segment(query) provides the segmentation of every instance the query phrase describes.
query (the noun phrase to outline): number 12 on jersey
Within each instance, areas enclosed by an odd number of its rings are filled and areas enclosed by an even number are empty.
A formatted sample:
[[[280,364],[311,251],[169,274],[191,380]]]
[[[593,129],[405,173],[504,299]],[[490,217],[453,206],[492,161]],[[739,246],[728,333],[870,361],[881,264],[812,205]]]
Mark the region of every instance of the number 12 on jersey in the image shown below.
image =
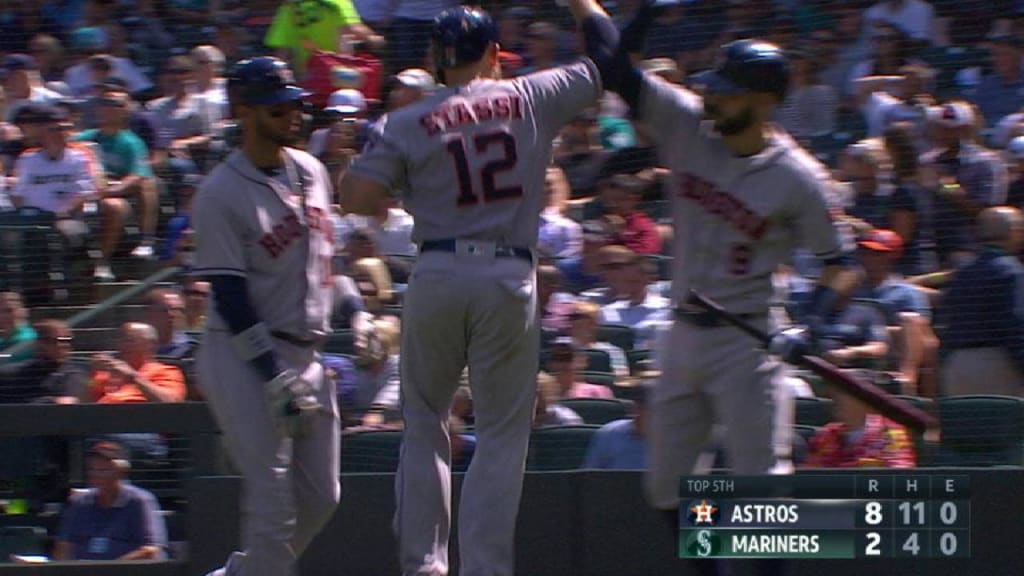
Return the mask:
[[[515,137],[503,130],[475,135],[469,138],[457,133],[447,144],[447,149],[454,162],[459,187],[458,206],[474,205],[481,201],[486,202],[521,197],[523,193],[522,185],[499,186],[497,182],[498,175],[515,170],[518,160]],[[483,164],[479,171],[479,184],[475,184],[470,164],[470,154],[480,156],[489,154],[493,148],[497,148],[499,152],[497,156]],[[467,145],[467,139],[471,141],[471,146]]]

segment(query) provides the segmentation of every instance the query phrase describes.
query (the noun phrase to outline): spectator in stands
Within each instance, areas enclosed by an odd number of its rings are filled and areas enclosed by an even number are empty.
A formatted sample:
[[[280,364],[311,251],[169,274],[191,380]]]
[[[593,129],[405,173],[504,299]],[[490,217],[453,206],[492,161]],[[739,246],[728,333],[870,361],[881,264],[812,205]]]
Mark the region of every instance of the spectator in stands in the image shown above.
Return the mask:
[[[915,144],[915,127],[907,122],[892,123],[884,132],[883,144],[891,160],[892,168],[891,182],[894,189],[892,199],[904,199],[904,203],[890,220],[894,227],[903,226],[902,230],[893,228],[904,243],[905,248],[898,268],[903,274],[912,275],[927,274],[941,270],[937,250],[937,239],[938,233],[936,215],[943,203],[933,191],[925,187],[919,161],[919,154]]]
[[[994,124],[1004,117],[1018,111],[1024,103],[1024,61],[1023,57],[1024,41],[1018,35],[1008,32],[989,36],[992,71],[981,79],[980,83],[970,90],[969,99],[977,104],[988,124]]]
[[[540,371],[537,377],[537,390],[533,424],[534,428],[549,426],[580,425],[584,423],[581,417],[573,410],[558,403],[560,397],[559,386],[555,378],[549,374]]]
[[[579,380],[579,373],[585,370],[587,361],[586,355],[576,343],[570,338],[560,338],[550,347],[547,362],[548,372],[554,377],[558,385],[559,399],[568,398],[613,398],[612,390],[605,386],[589,383]]]
[[[564,280],[561,271],[555,266],[548,264],[538,265],[537,296],[542,338],[542,345],[554,339],[556,335],[562,333],[569,325],[568,317],[571,311],[574,300],[573,296],[563,291]]]
[[[115,95],[126,92],[126,85],[124,80],[118,77],[110,76],[105,79],[103,83],[96,87],[94,93],[80,102],[81,118],[78,124],[85,130],[99,128],[100,124],[99,115],[108,95]],[[127,128],[142,140],[148,150],[154,150],[158,143],[158,137],[156,125],[150,113],[134,101],[128,101]]]
[[[876,229],[860,240],[857,260],[864,270],[863,283],[853,291],[854,296],[879,302],[884,308],[893,345],[898,349],[898,380],[902,387],[902,393],[934,396],[932,382],[922,383],[922,368],[933,368],[939,344],[931,325],[931,305],[926,295],[917,287],[906,283],[901,275],[896,272],[896,265],[901,257],[903,242],[899,235],[890,230]]]
[[[468,384],[468,370],[464,370],[463,378],[460,378],[460,385],[453,396],[451,412],[454,416],[459,418],[465,425],[472,425],[475,420],[473,409],[473,404],[472,391]]]
[[[193,70],[194,92],[205,101],[206,122],[210,129],[215,133],[225,119],[229,117],[227,87],[227,82],[223,75],[225,68],[225,56],[219,49],[211,45],[201,45],[192,49],[190,53]]]
[[[901,30],[912,38],[926,45],[930,45],[935,39],[935,14],[932,5],[924,0],[882,0],[869,8],[865,13],[865,20],[869,25],[877,23],[886,23]]]
[[[845,210],[849,221],[858,232],[863,233],[873,228],[893,229],[908,236],[912,234],[915,202],[907,189],[893,186],[890,180],[892,166],[890,157],[881,140],[871,139],[858,142],[847,147],[839,161],[840,179],[850,185],[854,193]]]
[[[902,66],[894,75],[867,75],[854,80],[854,100],[861,110],[867,124],[867,134],[871,137],[881,136],[890,125],[896,122],[910,122],[914,127],[914,142],[921,152],[925,151],[928,109],[935,104],[934,94],[934,72],[929,67],[913,64]]]
[[[391,13],[393,17],[388,34],[391,69],[398,70],[413,67],[426,67],[433,19],[445,10],[459,4],[452,0],[398,0]]]
[[[622,264],[622,292],[618,300],[602,307],[600,316],[601,324],[617,324],[629,326],[634,330],[636,337],[635,346],[640,349],[653,349],[657,330],[671,320],[672,309],[668,299],[653,292],[650,288],[652,278],[656,273],[653,269],[654,263],[636,255],[632,261]]]
[[[603,219],[610,234],[610,243],[622,244],[641,255],[658,254],[661,250],[661,237],[655,223],[644,213],[637,208],[648,184],[638,176],[631,174],[617,174],[602,180],[598,186],[604,214]]]
[[[400,355],[400,330],[397,320],[393,318],[382,318],[371,321],[367,327],[356,332],[355,345],[356,355],[354,359],[355,371],[351,387],[342,391],[342,410],[346,415],[346,419],[362,420],[366,425],[392,422],[399,419],[400,375],[399,369]]]
[[[922,64],[919,60],[912,57],[912,43],[907,35],[895,26],[888,24],[877,24],[869,28],[873,44],[873,53],[853,67],[847,88],[847,94],[855,94],[856,80],[868,76],[881,76],[896,75],[905,66],[909,64]]]
[[[16,292],[0,292],[0,365],[24,361],[30,359],[33,354],[32,347],[27,345],[36,341],[37,335],[35,331],[28,323],[28,312],[23,303],[21,296]],[[19,351],[6,357],[4,352],[9,348],[19,344],[23,345]]]
[[[393,301],[394,293],[391,277],[386,264],[380,258],[359,258],[352,265],[352,276],[363,299],[364,310],[373,315],[380,315],[383,311],[383,307]]]
[[[70,498],[59,528],[53,556],[56,561],[87,560],[165,560],[168,543],[165,523],[159,512],[159,505],[153,494],[128,482],[125,478],[130,467],[129,455],[124,447],[114,442],[103,441],[90,448],[86,464],[89,489],[74,493]]]
[[[72,349],[72,332],[65,322],[59,320],[47,319],[37,322],[34,329],[38,335],[35,345],[32,358],[24,362],[0,366],[0,403],[54,402],[59,403],[74,403],[85,397],[86,387],[86,375],[69,360]]]
[[[571,258],[580,256],[582,245],[582,227],[566,215],[567,205],[571,192],[564,172],[559,167],[552,165],[547,168],[545,179],[545,195],[546,207],[541,213],[541,223],[539,231],[537,248],[542,257]]]
[[[557,56],[560,33],[558,26],[550,22],[537,21],[527,25],[525,36],[526,41],[525,52],[527,65],[518,72],[522,75],[552,68],[558,64]]]
[[[576,347],[583,351],[596,350],[608,353],[612,368],[617,378],[625,378],[629,376],[629,367],[625,352],[620,348],[610,343],[597,340],[598,330],[600,323],[600,306],[591,302],[578,301],[573,304],[573,310],[569,315],[570,324],[569,335]]]
[[[642,385],[634,396],[635,412],[630,417],[612,421],[602,426],[594,435],[589,444],[582,468],[587,469],[616,470],[645,470],[647,446],[645,440],[645,429],[647,425],[647,396],[650,392]]]
[[[191,358],[194,354],[199,343],[185,332],[185,305],[182,297],[177,291],[168,289],[153,289],[146,296],[147,302],[146,323],[156,329],[158,339],[155,354],[160,357],[178,359]]]
[[[40,148],[27,150],[18,159],[15,166],[16,181],[10,197],[16,207],[34,207],[54,214],[56,218],[56,227],[64,239],[66,245],[80,257],[86,246],[88,230],[81,213],[84,203],[97,199],[97,186],[100,176],[98,162],[93,152],[82,144],[67,142],[73,127],[64,111],[54,106],[47,106],[39,110],[38,124],[42,130]],[[108,210],[112,207],[106,202],[100,204],[102,210]]]
[[[610,244],[601,248],[598,253],[603,284],[599,287],[584,291],[579,295],[585,300],[596,304],[602,307],[627,297],[627,291],[628,275],[626,269],[640,258],[635,252],[620,244]]]
[[[305,73],[307,61],[313,50],[336,52],[342,51],[341,41],[349,36],[358,41],[364,41],[377,48],[383,47],[384,39],[364,24],[350,0],[298,0],[280,5],[264,40],[266,46],[276,50],[278,57],[289,61],[296,74],[301,76]]]
[[[157,144],[151,152],[153,165],[161,175],[176,172],[196,172],[195,166],[201,165],[205,154],[209,147],[211,131],[207,100],[195,93],[192,77],[193,71],[191,58],[184,56],[172,56],[166,63],[163,71],[171,81],[173,89],[164,96],[148,103],[147,108],[157,130]]]
[[[156,361],[154,357],[158,344],[158,334],[155,328],[147,324],[129,322],[122,325],[119,336],[117,358],[106,354],[96,354],[91,358],[92,372],[90,387],[90,398],[97,403],[156,402],[180,402],[185,400],[187,393],[183,375],[177,367]]]
[[[922,165],[927,169],[926,184],[937,186],[939,195],[949,207],[948,213],[937,213],[937,221],[942,223],[944,229],[938,240],[946,245],[940,245],[940,253],[948,262],[959,263],[975,246],[974,229],[977,216],[986,207],[1002,205],[1006,201],[1008,178],[1005,162],[996,154],[978,145],[974,140],[976,116],[968,103],[956,101],[932,109],[932,149],[922,157]]]
[[[526,55],[526,28],[534,19],[533,11],[525,6],[510,6],[502,11],[499,21],[499,42],[502,49],[520,55]]]
[[[436,82],[430,73],[420,68],[410,68],[400,72],[393,77],[387,93],[386,108],[389,113],[409,105],[431,94],[436,88]]]
[[[449,428],[451,464],[452,469],[458,471],[466,471],[472,459],[476,446],[476,440],[475,435],[466,433],[466,423],[456,415],[452,414],[449,418]]]
[[[166,184],[173,193],[177,200],[177,211],[167,222],[158,256],[161,261],[177,265],[187,266],[191,265],[191,257],[194,247],[192,241],[194,231],[192,227],[192,202],[202,177],[199,173],[190,171],[196,167],[190,163],[182,166],[185,171],[175,171],[170,174]]]
[[[182,282],[184,298],[184,330],[194,332],[204,330],[211,291],[209,282],[194,276],[186,276]]]
[[[818,322],[813,322],[816,347],[823,358],[842,368],[877,370],[882,369],[890,349],[890,343],[885,316],[879,308],[871,305],[853,302],[848,295],[839,298],[832,311]],[[804,312],[796,315],[794,319],[803,324],[811,323],[806,313],[811,307],[809,294],[797,298],[805,303]]]
[[[599,257],[599,252],[602,247],[609,243],[610,236],[606,225],[600,221],[587,221],[582,225],[583,235],[583,243],[580,257],[566,258],[558,261],[556,265],[563,276],[565,290],[576,294],[602,285],[601,264]]]
[[[943,329],[940,334],[943,360],[940,389],[946,395],[981,394],[996,394],[1024,396],[1024,304],[1021,296],[1024,292],[1024,269],[1018,256],[1024,246],[1024,215],[1015,208],[1002,206],[985,209],[979,216],[977,223],[981,248],[973,261],[955,271],[942,296]]]
[[[82,132],[74,140],[97,143],[101,151],[101,158],[108,184],[102,192],[103,198],[117,208],[105,215],[101,242],[102,262],[97,266],[96,277],[108,281],[114,278],[109,266],[110,259],[120,243],[124,222],[129,210],[128,197],[137,198],[138,214],[143,237],[141,243],[131,252],[134,257],[145,259],[153,259],[158,201],[156,183],[149,162],[149,154],[145,145],[126,125],[130,101],[129,94],[112,89],[107,92],[100,103],[99,114],[100,128]]]
[[[811,138],[832,134],[835,130],[839,98],[834,88],[820,81],[821,62],[815,59],[813,54],[807,47],[791,52],[791,73],[789,89],[785,99],[775,111],[775,116],[783,128],[799,141],[806,141]]]
[[[1006,154],[1009,172],[1011,176],[1012,180],[1008,188],[1007,200],[1005,204],[1020,209],[1024,209],[1024,135],[1013,138],[1006,147]]]
[[[35,60],[31,56],[24,54],[10,54],[2,62],[3,80],[3,87],[7,103],[7,119],[11,119],[23,103],[32,102],[47,104],[52,104],[61,99],[62,95],[49,89],[44,86],[42,77]]]
[[[837,468],[860,467],[883,468],[916,468],[916,456],[913,443],[906,429],[875,412],[861,401],[837,388],[832,388],[834,419],[813,435],[809,440],[807,454],[802,467],[813,468]]]
[[[73,96],[87,97],[98,83],[95,78],[93,57],[106,54],[108,43],[107,33],[101,28],[95,27],[77,28],[70,34],[69,41],[70,46],[79,56],[79,62],[65,70],[64,79]],[[127,58],[119,57],[107,54],[106,58],[110,64],[109,75],[124,79],[128,93],[135,94],[144,92],[153,87],[152,83],[133,61]]]

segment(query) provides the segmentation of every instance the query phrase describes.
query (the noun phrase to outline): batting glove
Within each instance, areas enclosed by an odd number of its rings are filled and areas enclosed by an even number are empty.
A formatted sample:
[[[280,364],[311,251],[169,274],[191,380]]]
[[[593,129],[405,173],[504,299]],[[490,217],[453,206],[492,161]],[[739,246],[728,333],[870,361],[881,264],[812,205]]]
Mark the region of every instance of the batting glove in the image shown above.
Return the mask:
[[[772,336],[768,348],[768,352],[779,357],[784,361],[791,364],[798,364],[804,357],[812,352],[813,340],[808,330],[803,327],[791,327],[776,333]]]
[[[265,389],[269,408],[276,427],[282,435],[294,438],[304,434],[312,417],[321,406],[315,396],[313,387],[293,369],[286,369],[265,385]]]

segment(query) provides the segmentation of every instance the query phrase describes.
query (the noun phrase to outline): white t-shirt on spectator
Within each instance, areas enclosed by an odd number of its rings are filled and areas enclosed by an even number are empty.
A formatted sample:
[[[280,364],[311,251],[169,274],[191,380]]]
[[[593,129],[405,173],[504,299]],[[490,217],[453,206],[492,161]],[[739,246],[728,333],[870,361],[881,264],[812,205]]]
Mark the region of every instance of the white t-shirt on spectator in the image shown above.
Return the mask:
[[[655,346],[656,332],[659,326],[671,321],[671,314],[670,301],[666,298],[659,296],[648,291],[646,298],[639,305],[634,305],[628,300],[619,300],[613,303],[602,307],[599,316],[601,324],[617,324],[629,326],[635,331],[635,349],[651,349]]]
[[[11,195],[20,198],[25,206],[29,206],[56,213],[68,211],[75,200],[80,196],[94,194],[96,190],[95,176],[98,170],[94,154],[82,145],[68,143],[61,158],[53,159],[40,149],[27,151],[18,158],[15,169],[17,180]]]
[[[15,113],[23,106],[28,103],[54,104],[63,98],[62,94],[41,86],[31,88],[29,97],[25,99],[16,99],[8,101],[6,120],[11,121],[14,117]]]
[[[934,37],[934,9],[929,3],[922,0],[903,0],[900,6],[894,10],[893,3],[885,0],[870,7],[865,13],[865,23],[869,24],[873,21],[882,21],[893,25],[909,34],[912,38],[931,42]]]
[[[545,208],[541,214],[537,248],[543,255],[551,257],[575,257],[580,255],[582,250],[582,229],[580,224],[565,216],[556,209],[552,208]]]
[[[895,122],[910,122],[923,129],[926,119],[924,111],[917,106],[909,104],[885,92],[878,91],[871,94],[864,102],[862,109],[867,125],[867,136],[872,137],[882,136],[886,128]]]
[[[132,61],[125,58],[113,57],[114,66],[111,75],[125,81],[128,91],[133,94],[149,89],[154,85]],[[92,72],[87,62],[83,62],[66,69],[64,78],[65,82],[75,96],[87,96],[94,87]]]
[[[411,238],[413,226],[413,217],[401,208],[390,208],[386,222],[382,224],[375,217],[352,214],[348,214],[335,220],[335,240],[338,245],[343,246],[351,232],[356,229],[364,229],[369,231],[373,236],[378,253],[384,255],[415,255],[416,247]]]

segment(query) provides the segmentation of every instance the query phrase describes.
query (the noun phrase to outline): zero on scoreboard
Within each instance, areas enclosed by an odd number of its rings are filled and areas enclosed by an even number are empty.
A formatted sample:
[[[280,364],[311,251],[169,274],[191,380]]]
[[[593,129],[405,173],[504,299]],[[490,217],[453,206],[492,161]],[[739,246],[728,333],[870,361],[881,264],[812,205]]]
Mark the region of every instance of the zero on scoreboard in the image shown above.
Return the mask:
[[[791,558],[970,558],[970,487],[967,475],[869,474],[852,475],[802,474],[790,476],[724,476],[683,478],[680,483],[679,556],[687,558],[747,558],[768,557]]]

